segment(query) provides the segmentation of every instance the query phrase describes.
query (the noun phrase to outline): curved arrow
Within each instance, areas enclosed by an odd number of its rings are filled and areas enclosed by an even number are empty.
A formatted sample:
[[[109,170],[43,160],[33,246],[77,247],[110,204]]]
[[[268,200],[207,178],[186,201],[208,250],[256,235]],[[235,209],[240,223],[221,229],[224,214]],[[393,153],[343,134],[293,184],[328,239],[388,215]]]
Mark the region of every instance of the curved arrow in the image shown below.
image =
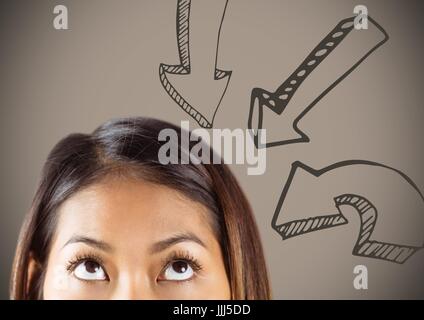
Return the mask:
[[[159,69],[159,76],[163,87],[168,94],[178,105],[204,128],[212,128],[216,114],[227,89],[231,75],[231,71],[224,71],[217,68],[217,60],[220,34],[228,0],[201,1],[177,0],[177,18],[176,23],[178,48],[180,64],[176,65],[160,64]]]
[[[424,248],[424,242],[419,245],[410,245],[398,244],[376,240],[372,238],[374,230],[378,220],[378,210],[372,202],[363,196],[358,194],[358,185],[355,193],[344,193],[333,198],[334,203],[333,206],[337,209],[337,213],[316,215],[312,214],[300,219],[284,218],[284,216],[288,214],[284,208],[285,203],[294,178],[299,171],[303,171],[315,178],[319,178],[324,175],[331,172],[334,178],[333,170],[355,166],[366,166],[366,168],[379,168],[390,171],[398,175],[417,193],[420,203],[424,203],[424,197],[418,187],[407,175],[396,169],[376,162],[361,160],[350,160],[334,164],[319,170],[314,169],[298,161],[294,162],[287,181],[282,192],[272,219],[271,226],[284,240],[305,234],[347,224],[348,221],[342,212],[341,207],[345,205],[351,206],[356,210],[360,217],[360,231],[352,252],[355,255],[384,260],[402,264],[418,250]],[[323,189],[328,189],[327,185],[318,184],[317,188]],[[286,222],[281,223],[277,222],[283,218]],[[345,187],[354,189],[354,187],[349,185]],[[338,188],[342,188],[339,182]],[[324,202],[329,199],[323,199]]]
[[[298,127],[298,122],[326,95],[358,67],[362,62],[387,41],[389,37],[385,30],[372,18],[368,17],[369,21],[383,34],[384,38],[373,47],[327,88],[305,108],[298,106],[303,109],[299,111],[297,116],[293,121],[292,127],[294,132],[295,138],[289,138],[278,141],[274,141],[259,145],[258,140],[258,136],[254,129],[263,129],[263,114],[265,108],[270,110],[276,115],[281,115],[301,85],[312,72],[316,68],[326,59],[335,48],[339,46],[342,42],[351,32],[354,28],[354,16],[340,21],[337,25],[312,51],[294,72],[273,92],[268,91],[261,88],[254,88],[251,93],[251,99],[248,122],[248,127],[253,134],[254,141],[257,148],[262,147],[270,147],[310,141],[308,136]],[[257,116],[257,122],[254,121],[255,112]],[[365,32],[368,30],[361,30],[355,32]]]
[[[374,230],[377,222],[378,212],[375,206],[367,199],[361,196],[353,194],[344,194],[334,198],[335,204],[341,216],[342,214],[340,207],[343,205],[348,205],[354,208],[360,216],[360,231],[356,242],[352,252],[355,255],[384,260],[402,264],[418,250],[422,247],[409,246],[377,241],[371,239]]]

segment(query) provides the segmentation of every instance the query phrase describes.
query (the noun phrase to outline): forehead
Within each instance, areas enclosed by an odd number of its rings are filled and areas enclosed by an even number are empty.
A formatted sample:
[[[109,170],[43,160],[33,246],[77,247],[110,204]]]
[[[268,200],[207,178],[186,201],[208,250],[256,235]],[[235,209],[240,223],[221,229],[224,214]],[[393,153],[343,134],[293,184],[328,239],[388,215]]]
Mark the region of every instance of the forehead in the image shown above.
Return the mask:
[[[185,197],[181,193],[167,187],[135,179],[110,177],[98,183],[81,190],[65,201],[59,209],[58,238],[66,239],[76,233],[100,237],[106,241],[124,243],[150,243],[160,239],[167,235],[182,232],[191,232],[206,237],[212,235],[208,210],[204,206]]]

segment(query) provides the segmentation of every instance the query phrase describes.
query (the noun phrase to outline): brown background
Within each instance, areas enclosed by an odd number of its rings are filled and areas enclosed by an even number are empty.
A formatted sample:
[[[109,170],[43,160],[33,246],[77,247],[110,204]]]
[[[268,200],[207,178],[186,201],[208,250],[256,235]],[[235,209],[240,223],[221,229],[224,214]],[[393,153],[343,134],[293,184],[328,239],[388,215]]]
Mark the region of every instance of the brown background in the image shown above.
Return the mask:
[[[234,71],[229,86],[215,121],[216,128],[246,128],[251,88],[258,86],[273,91],[292,72],[309,52],[341,19],[351,16],[356,3],[368,5],[369,13],[389,32],[390,40],[312,110],[298,125],[312,138],[310,144],[299,144],[269,149],[267,155],[267,172],[262,176],[246,176],[246,166],[236,164],[232,167],[252,203],[264,243],[275,298],[424,298],[423,277],[424,254],[420,252],[402,265],[353,256],[351,252],[359,227],[359,218],[353,214],[346,217],[351,221],[347,225],[282,242],[280,236],[270,228],[272,215],[293,161],[300,160],[317,169],[341,160],[364,159],[381,162],[401,170],[413,179],[420,189],[424,191],[423,154],[423,68],[424,44],[422,15],[424,7],[422,1],[337,1],[229,0],[221,36],[218,65],[221,69]],[[24,215],[30,205],[42,164],[51,148],[60,138],[72,132],[89,132],[109,118],[132,116],[151,116],[177,123],[189,117],[167,96],[158,80],[159,63],[178,64],[175,30],[176,0],[124,1],[2,1],[0,7],[0,143],[1,147],[0,186],[1,207],[0,222],[0,298],[8,298],[8,280],[18,232]],[[68,6],[70,31],[58,31],[53,28],[53,9],[58,3]],[[369,290],[359,292],[353,288],[353,267],[358,264],[367,265],[369,273]],[[276,125],[273,130],[286,130]],[[299,201],[304,201],[303,195],[299,193]],[[190,120],[191,128],[197,124]]]

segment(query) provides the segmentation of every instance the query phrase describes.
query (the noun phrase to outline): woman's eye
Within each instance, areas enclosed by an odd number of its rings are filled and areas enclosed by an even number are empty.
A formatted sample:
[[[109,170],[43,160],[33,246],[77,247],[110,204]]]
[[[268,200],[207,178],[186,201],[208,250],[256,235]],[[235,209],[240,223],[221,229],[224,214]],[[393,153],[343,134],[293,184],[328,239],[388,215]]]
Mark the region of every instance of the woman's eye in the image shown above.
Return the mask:
[[[194,273],[193,269],[187,261],[180,260],[178,261],[174,261],[169,264],[166,268],[163,274],[162,279],[162,280],[175,281],[181,281],[188,280],[193,277]]]
[[[94,281],[102,281],[107,280],[107,277],[105,272],[102,266],[98,263],[94,261],[87,260],[79,263],[73,272],[76,278],[83,280]]]

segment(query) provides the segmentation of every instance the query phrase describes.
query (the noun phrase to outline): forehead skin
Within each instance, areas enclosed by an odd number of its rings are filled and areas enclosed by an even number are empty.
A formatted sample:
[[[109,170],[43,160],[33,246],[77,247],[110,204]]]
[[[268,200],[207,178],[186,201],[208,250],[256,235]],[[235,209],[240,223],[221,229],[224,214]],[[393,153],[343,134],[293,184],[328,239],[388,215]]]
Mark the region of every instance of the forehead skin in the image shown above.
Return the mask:
[[[176,191],[166,187],[142,181],[116,177],[109,177],[105,181],[91,186],[77,193],[63,204],[59,211],[59,229],[63,230],[60,226],[66,227],[65,229],[77,231],[86,234],[103,234],[104,241],[111,240],[113,245],[122,249],[126,246],[133,247],[136,243],[141,248],[148,244],[161,240],[164,236],[181,231],[193,231],[199,236],[212,234],[207,209],[200,204],[186,198]],[[205,241],[217,241],[206,236]],[[63,231],[58,237],[65,236]]]
[[[116,272],[125,273],[130,277],[136,274],[147,279],[148,270],[152,261],[157,261],[151,250],[153,244],[177,234],[190,233],[198,237],[204,244],[205,248],[194,242],[184,244],[202,257],[209,275],[209,280],[203,284],[221,283],[224,278],[224,286],[219,286],[220,294],[228,292],[228,283],[221,251],[219,244],[210,226],[207,208],[186,198],[178,192],[167,187],[129,178],[117,177],[108,177],[103,181],[78,192],[64,202],[59,210],[59,220],[50,252],[46,279],[48,283],[49,270],[55,264],[63,262],[65,253],[73,244],[65,246],[68,240],[76,235],[92,238],[106,242],[112,247],[109,255],[113,261],[113,267]],[[207,298],[207,291],[187,298]],[[44,288],[48,291],[49,285],[45,283]],[[219,295],[210,298],[226,298]]]

